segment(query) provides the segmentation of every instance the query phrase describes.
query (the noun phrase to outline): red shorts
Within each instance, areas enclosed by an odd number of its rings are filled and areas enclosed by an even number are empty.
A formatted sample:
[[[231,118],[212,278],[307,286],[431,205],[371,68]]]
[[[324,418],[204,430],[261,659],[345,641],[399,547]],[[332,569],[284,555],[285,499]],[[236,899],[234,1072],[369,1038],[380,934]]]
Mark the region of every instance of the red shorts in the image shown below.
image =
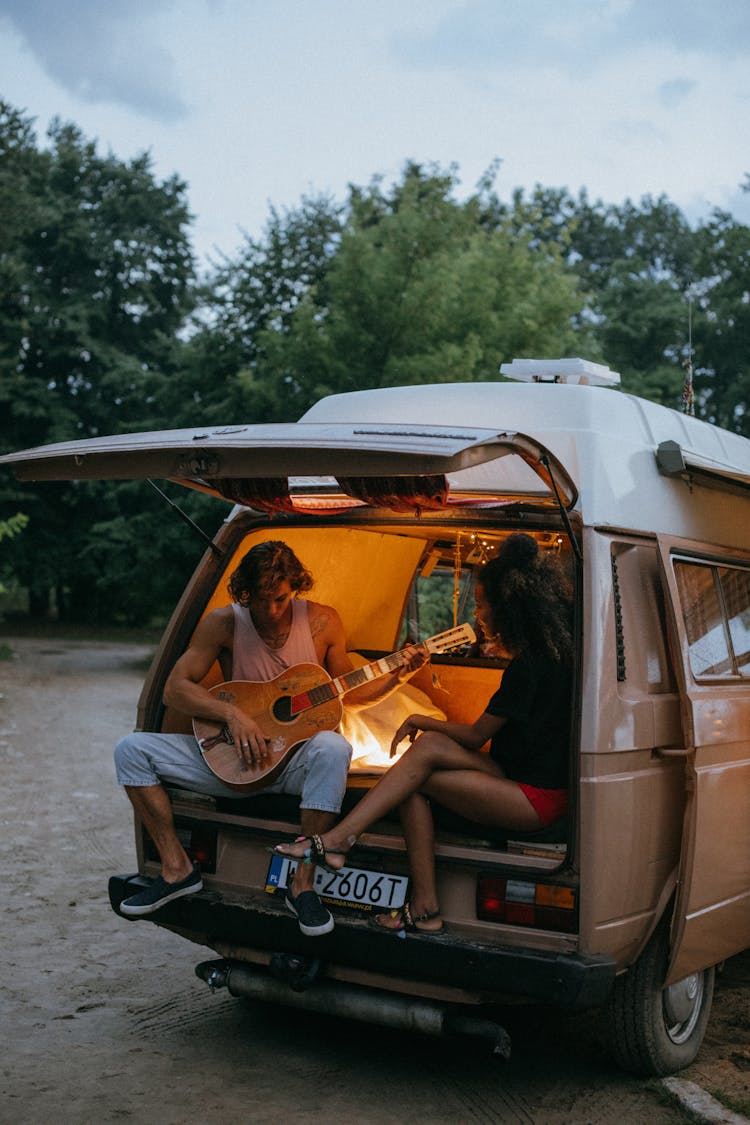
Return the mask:
[[[562,817],[568,811],[568,789],[553,789],[539,788],[519,782],[519,787],[527,798],[539,817],[542,827],[546,827]]]

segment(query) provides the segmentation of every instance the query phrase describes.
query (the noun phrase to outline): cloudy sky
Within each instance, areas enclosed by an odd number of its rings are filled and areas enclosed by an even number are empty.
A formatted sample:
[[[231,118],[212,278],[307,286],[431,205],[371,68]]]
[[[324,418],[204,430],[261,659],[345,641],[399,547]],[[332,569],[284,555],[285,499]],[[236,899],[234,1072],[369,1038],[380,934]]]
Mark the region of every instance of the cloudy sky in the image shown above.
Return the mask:
[[[148,149],[159,179],[176,173],[188,183],[195,249],[201,258],[238,249],[243,231],[260,236],[270,207],[294,207],[304,193],[330,193],[343,201],[348,183],[365,184],[376,174],[395,181],[407,160],[458,166],[462,192],[468,193],[496,157],[502,161],[496,187],[505,199],[515,187],[562,186],[614,203],[665,192],[694,221],[719,206],[750,223],[750,195],[739,190],[750,170],[750,0],[247,0],[0,0],[0,96],[35,119],[40,142],[53,116],[76,123],[87,137],[124,160]]]

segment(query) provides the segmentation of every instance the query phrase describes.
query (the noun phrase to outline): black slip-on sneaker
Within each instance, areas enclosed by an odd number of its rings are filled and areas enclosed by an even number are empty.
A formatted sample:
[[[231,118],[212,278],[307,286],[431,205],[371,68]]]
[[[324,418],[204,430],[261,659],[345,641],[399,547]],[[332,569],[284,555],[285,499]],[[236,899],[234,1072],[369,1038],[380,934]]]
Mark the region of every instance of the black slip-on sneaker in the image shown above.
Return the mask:
[[[312,890],[305,890],[295,897],[288,890],[285,901],[287,906],[297,917],[300,930],[305,936],[319,936],[329,932],[334,928],[334,920],[332,915],[322,903],[317,893]]]
[[[120,911],[123,915],[135,917],[151,914],[167,903],[180,897],[196,893],[202,889],[202,880],[200,871],[196,865],[190,874],[183,879],[175,883],[166,882],[161,876],[157,877],[148,888],[139,893],[124,900],[120,905]]]

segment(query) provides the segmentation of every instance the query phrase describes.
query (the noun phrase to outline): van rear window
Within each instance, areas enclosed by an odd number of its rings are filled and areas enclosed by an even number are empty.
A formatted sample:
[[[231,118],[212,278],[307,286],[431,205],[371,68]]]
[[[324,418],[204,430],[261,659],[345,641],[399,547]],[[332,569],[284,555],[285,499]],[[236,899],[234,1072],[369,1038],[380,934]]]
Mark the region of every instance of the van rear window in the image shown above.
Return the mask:
[[[707,677],[738,678],[750,675],[750,569],[695,560],[675,559],[674,567],[688,642],[691,671],[696,678]]]

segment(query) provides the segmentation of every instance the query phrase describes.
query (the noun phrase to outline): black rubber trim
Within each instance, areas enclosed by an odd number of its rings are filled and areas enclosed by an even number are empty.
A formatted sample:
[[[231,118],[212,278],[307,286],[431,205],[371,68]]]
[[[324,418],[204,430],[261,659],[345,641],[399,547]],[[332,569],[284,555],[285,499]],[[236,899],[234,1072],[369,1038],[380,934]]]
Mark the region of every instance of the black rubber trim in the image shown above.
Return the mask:
[[[615,963],[609,958],[517,948],[464,938],[445,930],[439,935],[409,934],[405,940],[375,931],[354,911],[336,910],[336,929],[320,938],[304,938],[280,895],[265,895],[248,903],[228,902],[211,892],[205,891],[169,903],[154,914],[137,920],[151,921],[175,930],[199,935],[203,945],[215,941],[264,951],[300,953],[352,968],[371,969],[407,980],[421,980],[470,990],[517,996],[570,1009],[580,1009],[602,1005],[615,982]],[[122,900],[149,883],[142,876],[132,875],[111,876],[109,884],[110,903],[117,914]]]

